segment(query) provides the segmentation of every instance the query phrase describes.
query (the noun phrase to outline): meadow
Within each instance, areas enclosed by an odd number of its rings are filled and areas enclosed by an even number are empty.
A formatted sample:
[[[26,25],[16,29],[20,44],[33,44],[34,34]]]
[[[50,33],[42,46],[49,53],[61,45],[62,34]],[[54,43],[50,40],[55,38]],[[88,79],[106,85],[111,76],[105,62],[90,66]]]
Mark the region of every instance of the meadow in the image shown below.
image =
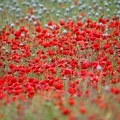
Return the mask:
[[[120,0],[47,0],[0,0],[0,120],[120,120]]]

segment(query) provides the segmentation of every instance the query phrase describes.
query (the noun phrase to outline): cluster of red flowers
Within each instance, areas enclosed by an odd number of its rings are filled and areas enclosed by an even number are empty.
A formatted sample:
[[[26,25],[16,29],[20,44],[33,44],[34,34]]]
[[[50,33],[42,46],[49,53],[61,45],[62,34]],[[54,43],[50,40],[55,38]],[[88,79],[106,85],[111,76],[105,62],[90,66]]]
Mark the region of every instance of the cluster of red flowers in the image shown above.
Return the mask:
[[[0,38],[0,99],[5,99],[5,102],[9,102],[18,99],[24,100],[32,97],[36,94],[40,94],[40,92],[51,92],[61,94],[53,97],[60,99],[58,103],[54,103],[60,106],[61,113],[65,115],[70,115],[70,120],[76,119],[71,115],[70,110],[61,105],[62,100],[62,96],[70,96],[68,102],[70,106],[74,106],[76,104],[74,98],[75,97],[82,97],[91,98],[95,94],[99,94],[104,90],[110,94],[114,96],[115,94],[115,99],[120,102],[120,100],[116,97],[120,95],[120,89],[118,85],[120,84],[120,43],[119,39],[120,35],[120,22],[115,16],[112,20],[106,19],[100,19],[96,22],[87,19],[85,23],[81,21],[75,22],[71,20],[66,21],[60,20],[59,24],[49,21],[45,27],[41,27],[41,25],[37,20],[35,25],[31,24],[27,26],[17,26],[18,29],[8,26],[4,26],[4,29],[1,31]],[[100,96],[99,96],[91,101],[95,103],[102,109],[107,107]],[[80,105],[79,112],[84,115],[87,111],[83,103],[76,103]]]

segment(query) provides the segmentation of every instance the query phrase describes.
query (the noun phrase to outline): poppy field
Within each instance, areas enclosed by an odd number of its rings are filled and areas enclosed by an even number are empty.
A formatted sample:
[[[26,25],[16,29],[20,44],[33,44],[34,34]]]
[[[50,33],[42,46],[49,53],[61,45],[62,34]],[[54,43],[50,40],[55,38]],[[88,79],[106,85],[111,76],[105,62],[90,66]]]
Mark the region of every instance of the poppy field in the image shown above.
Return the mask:
[[[120,0],[47,0],[0,0],[0,120],[120,120]]]

